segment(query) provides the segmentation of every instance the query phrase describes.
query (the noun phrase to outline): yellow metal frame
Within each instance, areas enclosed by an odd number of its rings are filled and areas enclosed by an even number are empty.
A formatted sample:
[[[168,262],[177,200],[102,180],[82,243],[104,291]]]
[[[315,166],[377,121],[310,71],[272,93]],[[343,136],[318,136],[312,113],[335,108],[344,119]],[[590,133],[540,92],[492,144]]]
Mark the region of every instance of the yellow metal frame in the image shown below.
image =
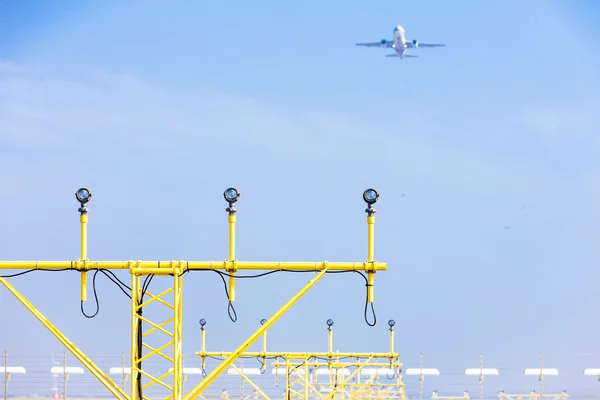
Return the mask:
[[[297,398],[310,398],[333,399],[336,394],[346,399],[359,398],[363,399],[378,398],[384,397],[390,399],[396,398],[404,400],[405,394],[401,371],[402,365],[399,361],[399,354],[394,352],[394,332],[392,323],[389,330],[389,352],[383,353],[365,353],[333,352],[333,328],[329,326],[327,339],[328,347],[327,352],[279,352],[267,351],[266,333],[266,324],[263,320],[262,343],[261,351],[247,351],[242,353],[218,352],[206,351],[206,328],[202,325],[201,338],[201,351],[195,354],[201,358],[201,364],[204,372],[206,358],[221,358],[230,359],[234,356],[261,359],[263,371],[267,367],[266,360],[275,358],[271,365],[276,370],[275,379],[278,383],[280,372],[285,372],[285,387],[286,399]],[[360,374],[364,367],[388,368],[394,371],[395,378],[393,383],[379,383],[377,373],[373,375],[363,382],[360,381]],[[242,380],[248,382],[263,399],[269,399],[247,375],[233,363],[231,365],[241,377]],[[317,368],[324,368],[329,370],[329,379],[322,383],[317,382]],[[354,369],[348,376],[340,376],[338,370]],[[211,384],[205,379],[201,383]],[[312,366],[313,374],[308,373]],[[327,359],[321,362],[317,359]],[[353,361],[343,361],[350,358]],[[356,382],[350,382],[356,377]]]
[[[64,270],[68,269],[80,272],[80,295],[82,303],[87,300],[87,271],[96,270],[128,270],[131,276],[131,392],[129,396],[88,358],[56,327],[49,321],[21,294],[5,278],[0,278],[0,282],[98,379],[116,399],[141,400],[137,390],[138,377],[143,376],[151,381],[145,387],[156,384],[166,387],[170,394],[165,399],[186,400],[196,398],[221,373],[299,299],[306,292],[329,271],[363,271],[368,275],[367,301],[372,304],[374,291],[374,276],[376,272],[387,270],[386,262],[376,262],[374,256],[374,210],[369,206],[367,221],[368,228],[367,253],[367,260],[360,262],[280,262],[238,261],[235,257],[235,227],[236,221],[235,210],[228,215],[229,231],[229,257],[223,261],[95,261],[88,259],[87,248],[87,232],[88,218],[86,205],[82,203],[80,214],[80,257],[72,261],[0,261],[0,270]],[[235,273],[244,270],[275,270],[316,271],[316,276],[276,312],[255,332],[223,360],[223,362],[186,395],[182,393],[181,343],[182,276],[186,271],[221,271],[229,273],[229,302],[235,301]],[[140,284],[141,276],[172,276],[173,283],[171,288],[157,295],[145,294],[150,299],[141,303],[142,291]],[[152,356],[160,356],[172,362],[173,370],[158,377],[152,376],[139,367],[139,363]],[[166,321],[155,323],[140,315],[138,310],[154,301],[172,310],[173,316]],[[144,343],[144,338],[148,333],[157,330],[163,332],[168,339],[165,345],[155,348]],[[140,345],[151,352],[143,356],[136,351]],[[173,322],[173,331],[169,332],[162,327],[169,322]],[[173,300],[171,304],[162,297],[173,292]],[[143,324],[151,326],[149,331],[143,332],[138,329]],[[168,376],[172,377],[171,384],[167,383]]]

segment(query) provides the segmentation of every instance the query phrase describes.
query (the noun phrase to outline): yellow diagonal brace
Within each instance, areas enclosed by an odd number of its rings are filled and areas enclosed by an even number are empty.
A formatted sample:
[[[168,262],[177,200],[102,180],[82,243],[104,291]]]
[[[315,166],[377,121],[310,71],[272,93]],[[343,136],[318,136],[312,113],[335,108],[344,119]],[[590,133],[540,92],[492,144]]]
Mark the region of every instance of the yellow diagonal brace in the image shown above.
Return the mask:
[[[89,359],[61,332],[48,320],[22,295],[5,279],[0,277],[0,282],[6,287],[8,291],[12,293],[23,305],[27,309],[71,352],[92,374],[98,381],[104,385],[115,398],[120,399],[129,399],[129,396],[126,395],[118,385],[107,376]]]
[[[149,325],[154,327],[155,329],[159,330],[164,333],[168,336],[172,338],[173,336],[173,334],[160,326],[159,325],[152,322],[146,318],[138,315],[135,317],[145,322]]]
[[[352,378],[363,369],[361,368],[370,361],[372,357],[371,357],[366,360],[360,365],[346,378],[339,384],[337,386],[329,395],[326,399],[332,399],[339,389],[346,385],[350,380]]]
[[[328,269],[323,269],[295,295],[277,311],[259,328],[245,341],[227,357],[184,397],[183,400],[187,400],[194,399],[203,391],[226,369],[233,363],[238,356],[242,353],[268,329],[276,321],[301,297],[317,282],[324,276]]]
[[[138,362],[141,362],[145,360],[151,356],[155,354],[159,354],[160,355],[168,361],[172,363],[174,360],[170,357],[166,355],[161,351],[170,346],[175,342],[171,341],[170,342],[157,348],[156,349],[149,345],[145,343],[142,343],[142,347],[143,346],[148,349],[152,351],[151,352],[138,359]]]
[[[144,307],[153,302],[156,301],[164,305],[172,310],[173,310],[174,306],[162,299],[161,297],[173,291],[173,288],[171,287],[162,292],[157,295],[153,295],[148,292],[145,292],[145,296],[151,297],[150,298],[138,306],[140,308]]]
[[[253,387],[257,392],[259,394],[266,400],[270,400],[268,396],[251,380],[234,364],[230,365],[239,373],[241,377]]]
[[[150,379],[151,381],[142,388],[146,388],[150,386],[155,383],[159,384],[164,387],[170,391],[172,391],[172,387],[166,384],[148,373],[136,367],[136,371]]]
[[[158,324],[156,326],[163,327],[174,320],[175,318],[174,317],[170,317],[170,318]],[[152,328],[142,334],[142,337],[144,337],[155,331],[159,329],[160,328],[153,327]],[[171,336],[170,334],[169,336]]]
[[[169,371],[165,373],[157,378],[155,378],[155,381],[162,384],[163,379],[168,376],[173,372],[169,372]],[[141,388],[145,389],[152,385],[153,383],[154,382],[150,382],[148,383]],[[173,390],[172,386],[171,388],[170,387],[171,391]]]

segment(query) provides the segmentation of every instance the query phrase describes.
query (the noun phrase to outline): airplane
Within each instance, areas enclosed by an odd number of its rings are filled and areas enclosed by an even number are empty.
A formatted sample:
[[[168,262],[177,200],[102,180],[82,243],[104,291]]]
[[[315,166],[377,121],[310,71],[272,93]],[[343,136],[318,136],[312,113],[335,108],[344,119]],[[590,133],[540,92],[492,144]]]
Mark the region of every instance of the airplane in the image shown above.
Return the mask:
[[[406,50],[410,48],[427,47],[444,47],[446,44],[421,43],[416,40],[408,41],[406,39],[405,30],[401,25],[397,25],[393,31],[393,40],[390,41],[383,39],[379,42],[356,43],[356,46],[377,47],[394,49],[396,53],[390,54],[386,54],[386,57],[398,57],[402,59],[406,57],[419,57],[415,55],[407,54]]]

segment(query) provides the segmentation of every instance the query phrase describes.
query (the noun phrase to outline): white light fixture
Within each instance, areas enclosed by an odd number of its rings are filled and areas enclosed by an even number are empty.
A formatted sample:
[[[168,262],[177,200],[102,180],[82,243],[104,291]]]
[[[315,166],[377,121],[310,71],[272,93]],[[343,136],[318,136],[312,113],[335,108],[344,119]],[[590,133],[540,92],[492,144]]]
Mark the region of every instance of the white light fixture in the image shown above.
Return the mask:
[[[361,371],[361,375],[366,376],[371,376],[375,375],[386,376],[394,375],[394,370],[389,368],[383,367],[379,367],[381,368],[363,368]]]
[[[185,367],[184,366],[182,373],[186,375],[200,375],[202,374],[202,370],[201,368]],[[174,368],[170,368],[168,372],[172,372]]]
[[[81,367],[70,367],[56,366],[51,368],[51,374],[83,374],[85,370]]]
[[[465,369],[465,375],[470,376],[478,376],[485,375],[483,376],[494,375],[499,375],[499,373],[498,369],[492,368],[469,368]]]
[[[273,368],[271,372],[272,372],[273,375],[286,375],[286,368],[284,367],[276,367],[278,368]],[[304,368],[295,368],[290,367],[290,373],[293,375],[303,375],[305,372]]]
[[[109,370],[109,374],[118,375],[130,375],[131,373],[131,368],[129,367],[124,367],[126,368],[120,367],[111,367]]]
[[[584,375],[589,376],[596,376],[600,377],[600,368],[588,368],[584,370]]]
[[[340,374],[347,375],[345,376],[350,375],[350,373],[349,369],[345,368],[334,368],[330,369],[325,367],[321,367],[316,369],[316,374],[319,375],[329,375],[330,373],[340,375]]]
[[[428,375],[439,376],[440,374],[439,370],[434,368],[407,368],[405,372],[406,375],[420,376],[421,375],[426,376]]]
[[[0,367],[0,373],[3,374],[7,373],[10,374],[24,374],[26,373],[26,369],[23,367],[6,367],[6,368],[6,370],[4,366]]]
[[[237,368],[245,375],[261,375],[260,368]],[[240,375],[240,373],[234,368],[230,368],[226,371],[228,375]]]
[[[549,368],[527,368],[524,373],[525,375],[534,376],[541,376],[539,375],[548,376],[556,376],[558,375],[558,371],[557,369]]]

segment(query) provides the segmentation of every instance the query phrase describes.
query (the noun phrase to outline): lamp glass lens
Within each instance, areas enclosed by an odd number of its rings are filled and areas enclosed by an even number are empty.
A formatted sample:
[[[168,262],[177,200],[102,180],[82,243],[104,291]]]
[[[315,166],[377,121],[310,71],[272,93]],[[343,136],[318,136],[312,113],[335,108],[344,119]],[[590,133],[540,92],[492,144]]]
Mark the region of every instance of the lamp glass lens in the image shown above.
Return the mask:
[[[85,189],[80,189],[78,192],[78,196],[81,201],[83,201],[87,200],[89,196],[89,192]]]
[[[365,193],[365,197],[367,201],[374,201],[376,198],[376,194],[374,190],[369,190]]]
[[[228,200],[235,200],[237,196],[236,190],[234,189],[230,189],[226,191],[226,196]]]

